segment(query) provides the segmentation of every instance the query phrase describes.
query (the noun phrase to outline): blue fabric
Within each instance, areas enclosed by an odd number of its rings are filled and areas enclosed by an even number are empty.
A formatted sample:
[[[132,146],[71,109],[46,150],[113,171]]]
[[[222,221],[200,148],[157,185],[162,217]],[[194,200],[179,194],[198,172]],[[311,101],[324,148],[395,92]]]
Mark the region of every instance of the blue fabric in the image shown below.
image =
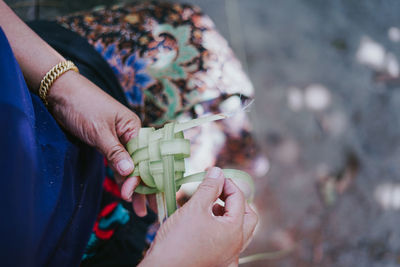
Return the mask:
[[[0,258],[1,266],[78,266],[85,247],[89,239],[100,201],[104,171],[102,156],[93,149],[68,136],[63,132],[37,96],[29,92],[20,69],[13,55],[5,35],[0,27],[0,196]]]

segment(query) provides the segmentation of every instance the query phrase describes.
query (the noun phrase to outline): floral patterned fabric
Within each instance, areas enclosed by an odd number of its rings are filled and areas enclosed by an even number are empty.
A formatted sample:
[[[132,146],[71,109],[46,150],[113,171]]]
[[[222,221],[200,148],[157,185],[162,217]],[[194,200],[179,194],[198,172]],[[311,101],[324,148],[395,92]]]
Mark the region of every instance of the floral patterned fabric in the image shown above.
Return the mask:
[[[224,38],[217,32],[213,23],[199,8],[183,4],[157,3],[133,3],[133,4],[103,8],[62,17],[57,21],[63,26],[83,36],[104,58],[112,68],[122,87],[131,109],[138,114],[145,126],[159,127],[171,120],[187,120],[211,113],[224,113],[231,116],[226,120],[211,123],[189,130],[185,134],[192,142],[192,154],[187,163],[187,174],[202,171],[209,166],[234,167],[254,173],[256,159],[260,157],[251,134],[251,127],[244,107],[248,105],[253,95],[253,88],[251,84]],[[108,204],[103,207],[108,210],[99,215],[99,221],[96,225],[90,247],[96,247],[95,243],[99,240],[106,240],[108,236],[101,236],[101,225],[106,225],[107,231],[122,224],[126,218],[125,214],[118,204]],[[113,224],[104,222],[105,215],[118,211]],[[84,257],[91,257],[96,253],[93,249]]]

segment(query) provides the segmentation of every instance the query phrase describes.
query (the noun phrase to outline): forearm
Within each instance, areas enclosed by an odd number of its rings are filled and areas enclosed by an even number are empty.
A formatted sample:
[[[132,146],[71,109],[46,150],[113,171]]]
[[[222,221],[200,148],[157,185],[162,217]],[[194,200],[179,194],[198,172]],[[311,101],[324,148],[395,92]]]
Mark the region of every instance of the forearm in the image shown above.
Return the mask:
[[[0,1],[0,26],[3,30],[10,44],[14,54],[22,70],[24,76],[29,88],[36,93],[40,85],[41,80],[47,72],[55,65],[64,60],[64,58],[37,35],[1,0]]]

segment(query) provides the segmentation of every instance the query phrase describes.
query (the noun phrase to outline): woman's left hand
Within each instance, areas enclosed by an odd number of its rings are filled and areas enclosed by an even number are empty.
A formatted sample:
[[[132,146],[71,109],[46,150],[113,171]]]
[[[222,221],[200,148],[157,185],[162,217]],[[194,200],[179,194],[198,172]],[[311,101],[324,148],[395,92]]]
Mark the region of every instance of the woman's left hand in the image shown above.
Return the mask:
[[[84,142],[97,148],[107,159],[111,167],[116,173],[117,177],[125,177],[131,173],[134,168],[134,164],[129,154],[126,150],[124,146],[129,140],[137,135],[141,126],[141,122],[137,115],[111,97],[83,76],[72,71],[68,71],[59,77],[54,83],[48,96],[49,108],[51,112],[56,119],[64,128]],[[146,215],[146,202],[145,195],[133,194],[133,191],[140,182],[140,177],[133,177],[124,181],[121,190],[122,197],[129,202],[133,199],[133,207],[138,216],[142,216]]]
[[[141,126],[141,122],[137,115],[105,93],[94,84],[81,75],[72,71],[68,71],[57,78],[51,88],[47,98],[50,111],[61,126],[84,142],[95,147],[104,155],[115,172],[116,176],[125,177],[133,171],[134,165],[124,146],[130,139],[136,136]],[[41,80],[52,67],[65,60],[62,56],[38,36],[6,5],[4,1],[0,0],[0,26],[5,33],[23,73],[29,89],[37,95]],[[140,182],[140,177],[133,177],[126,180],[121,189],[123,198],[128,201],[132,199],[135,212],[140,216],[144,216],[146,212],[145,195],[133,194],[134,189]]]

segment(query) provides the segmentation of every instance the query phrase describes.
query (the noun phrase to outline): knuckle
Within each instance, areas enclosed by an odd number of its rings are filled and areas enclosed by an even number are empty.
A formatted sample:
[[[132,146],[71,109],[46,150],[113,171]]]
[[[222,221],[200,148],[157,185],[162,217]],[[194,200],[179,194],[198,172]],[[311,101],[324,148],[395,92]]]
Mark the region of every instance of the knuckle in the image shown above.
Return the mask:
[[[207,179],[203,181],[199,186],[199,190],[206,191],[213,191],[217,189],[218,187],[218,183],[217,185],[216,181],[209,179]]]
[[[141,125],[141,121],[137,114],[133,112],[130,112],[128,121],[129,123],[140,127]]]
[[[141,126],[141,121],[138,116],[134,113],[131,113],[134,115],[131,115],[129,119],[126,122],[126,128],[131,129],[129,130],[139,129]]]
[[[133,123],[134,124],[138,127],[141,127],[141,121],[139,117],[138,118],[137,114],[134,113],[134,116],[132,117]]]
[[[117,122],[117,135],[121,138],[123,142],[127,142],[131,139],[137,135],[141,127],[141,122],[139,118],[136,114],[130,112],[129,116],[128,116],[120,121]]]
[[[124,150],[124,149],[121,144],[117,144],[109,148],[107,152],[106,151],[106,156],[107,160],[112,162],[112,161],[116,160],[119,156]]]

